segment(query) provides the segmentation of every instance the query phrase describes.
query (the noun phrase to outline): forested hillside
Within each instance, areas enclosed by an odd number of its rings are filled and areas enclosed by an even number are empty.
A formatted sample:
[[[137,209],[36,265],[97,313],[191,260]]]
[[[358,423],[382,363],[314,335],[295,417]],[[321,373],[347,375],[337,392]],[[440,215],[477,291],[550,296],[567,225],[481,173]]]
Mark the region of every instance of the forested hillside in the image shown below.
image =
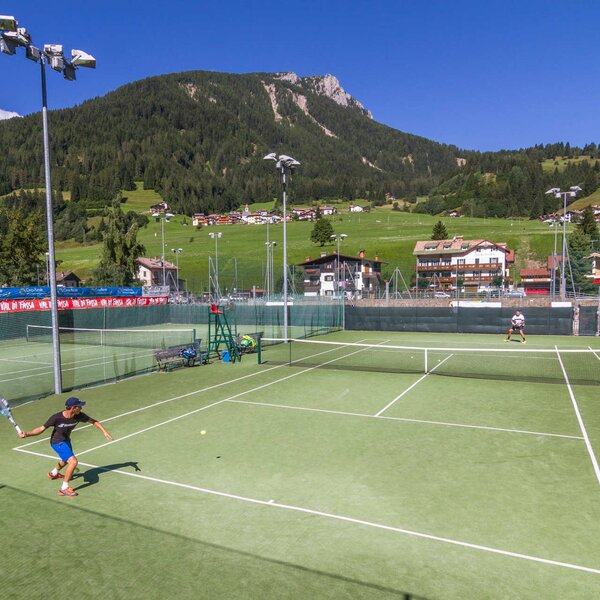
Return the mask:
[[[198,71],[155,77],[129,84],[102,98],[91,100],[78,107],[50,113],[54,190],[70,192],[70,199],[88,208],[108,204],[120,189],[132,189],[134,180],[144,181],[145,187],[156,189],[178,213],[229,210],[246,201],[264,200],[278,195],[278,182],[272,166],[261,159],[269,151],[289,153],[303,164],[295,175],[290,201],[336,198],[382,201],[388,192],[398,197],[423,194],[457,172],[458,149],[398,131],[375,122],[357,101],[344,106],[319,91],[318,78],[298,78],[285,74],[233,75]],[[40,115],[0,123],[0,195],[43,185]]]

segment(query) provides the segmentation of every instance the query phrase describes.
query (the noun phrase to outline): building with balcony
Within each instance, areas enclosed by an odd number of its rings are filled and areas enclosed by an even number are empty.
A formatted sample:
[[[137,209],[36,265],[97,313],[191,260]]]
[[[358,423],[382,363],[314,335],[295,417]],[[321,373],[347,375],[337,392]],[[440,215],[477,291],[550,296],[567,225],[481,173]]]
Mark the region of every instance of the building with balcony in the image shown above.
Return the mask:
[[[307,258],[305,262],[296,266],[303,268],[304,278],[304,296],[331,296],[339,294],[357,298],[368,297],[376,297],[382,285],[381,272],[382,263],[376,255],[374,259],[366,259],[364,249],[356,256],[329,254],[323,251],[318,259]]]
[[[415,287],[422,287],[423,280],[441,290],[456,290],[457,284],[467,292],[475,292],[486,291],[500,281],[509,283],[509,267],[514,261],[514,251],[509,250],[503,242],[498,243],[487,240],[464,240],[461,235],[448,240],[437,240],[417,241],[413,253],[416,258],[415,275]]]

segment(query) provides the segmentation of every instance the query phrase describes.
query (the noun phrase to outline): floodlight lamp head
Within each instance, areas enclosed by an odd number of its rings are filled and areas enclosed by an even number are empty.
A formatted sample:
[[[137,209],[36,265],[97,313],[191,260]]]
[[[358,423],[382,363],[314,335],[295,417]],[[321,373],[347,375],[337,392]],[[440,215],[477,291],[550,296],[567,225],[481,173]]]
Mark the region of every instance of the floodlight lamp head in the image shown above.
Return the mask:
[[[63,46],[59,44],[44,44],[44,53],[50,56],[59,56],[63,57],[64,55],[63,50]]]
[[[169,218],[174,217],[175,215],[169,212],[165,213],[165,215],[168,219]]]
[[[342,240],[347,237],[347,234],[342,233],[341,235],[340,233],[340,237]]]
[[[262,159],[265,160],[270,160],[277,161],[277,157],[275,153],[273,152],[268,154]]]
[[[27,47],[26,45],[26,58],[35,62],[39,62],[37,61],[40,60],[42,53],[40,49],[32,45],[28,45]]]
[[[76,79],[75,67],[72,64],[66,63],[63,70],[63,76],[66,80],[73,81]]]
[[[0,30],[14,32],[18,31],[17,30],[18,23],[14,16],[0,15]]]
[[[81,50],[73,49],[71,52],[71,63],[77,67],[96,68],[96,59],[91,55]]]
[[[15,55],[17,46],[11,39],[6,37],[6,34],[2,34],[0,37],[0,52],[9,55]]]
[[[555,194],[560,193],[560,189],[555,187],[545,192],[545,194],[552,194],[557,195]]]
[[[582,191],[582,188],[579,186],[575,185],[570,187],[570,190],[576,193]]]

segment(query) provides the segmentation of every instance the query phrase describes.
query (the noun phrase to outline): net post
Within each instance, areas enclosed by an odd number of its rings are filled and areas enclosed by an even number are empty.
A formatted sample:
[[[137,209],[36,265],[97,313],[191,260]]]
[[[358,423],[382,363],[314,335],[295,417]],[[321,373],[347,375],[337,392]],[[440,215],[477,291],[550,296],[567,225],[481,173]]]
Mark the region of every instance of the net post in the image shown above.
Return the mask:
[[[424,350],[424,371],[426,375],[428,372],[428,350],[426,347]]]
[[[258,336],[257,351],[257,357],[258,365],[262,365],[262,336]]]

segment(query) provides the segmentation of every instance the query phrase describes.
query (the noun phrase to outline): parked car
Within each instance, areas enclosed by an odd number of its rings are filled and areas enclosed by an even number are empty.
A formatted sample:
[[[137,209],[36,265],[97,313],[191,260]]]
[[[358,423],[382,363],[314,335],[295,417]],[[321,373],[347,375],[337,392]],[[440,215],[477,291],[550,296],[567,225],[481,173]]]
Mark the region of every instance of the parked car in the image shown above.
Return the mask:
[[[451,296],[449,293],[442,291],[437,291],[435,292],[434,293],[434,298],[451,298]]]
[[[504,297],[511,298],[523,298],[526,296],[525,292],[521,291],[509,291],[504,294]]]

